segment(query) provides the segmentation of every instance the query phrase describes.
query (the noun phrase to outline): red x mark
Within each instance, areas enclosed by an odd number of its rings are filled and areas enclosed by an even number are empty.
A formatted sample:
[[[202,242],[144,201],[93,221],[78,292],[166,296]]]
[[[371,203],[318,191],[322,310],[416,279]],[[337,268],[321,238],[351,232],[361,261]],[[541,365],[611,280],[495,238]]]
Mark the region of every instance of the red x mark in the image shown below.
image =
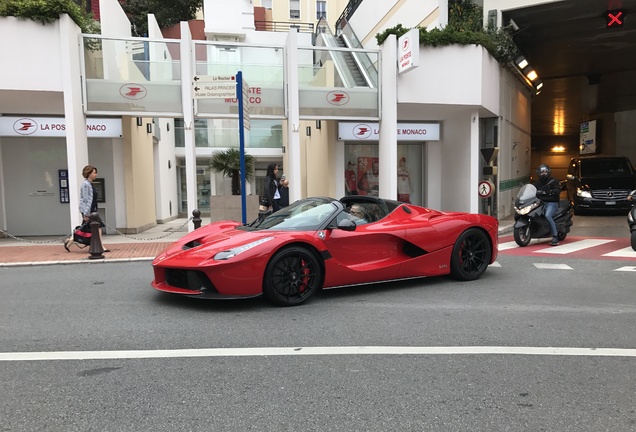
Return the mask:
[[[619,26],[623,24],[621,20],[619,19],[623,13],[622,11],[618,11],[615,16],[612,12],[608,12],[607,16],[609,20],[607,27],[611,27],[614,23]]]

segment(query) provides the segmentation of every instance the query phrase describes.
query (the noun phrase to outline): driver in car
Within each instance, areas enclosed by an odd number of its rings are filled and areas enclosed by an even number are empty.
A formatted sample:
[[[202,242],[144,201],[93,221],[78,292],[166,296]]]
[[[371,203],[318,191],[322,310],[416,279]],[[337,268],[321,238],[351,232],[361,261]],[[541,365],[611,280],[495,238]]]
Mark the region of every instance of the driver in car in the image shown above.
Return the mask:
[[[364,224],[369,223],[369,221],[363,208],[358,204],[354,204],[349,208],[350,219],[356,223],[356,225],[360,225]]]

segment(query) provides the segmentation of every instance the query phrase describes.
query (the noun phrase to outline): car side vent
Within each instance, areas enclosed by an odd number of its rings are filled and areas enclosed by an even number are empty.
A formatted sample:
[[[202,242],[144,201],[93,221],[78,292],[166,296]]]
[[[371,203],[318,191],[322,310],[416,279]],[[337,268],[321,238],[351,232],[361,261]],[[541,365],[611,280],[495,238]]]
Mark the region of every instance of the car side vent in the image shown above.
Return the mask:
[[[404,245],[403,250],[405,254],[412,258],[415,258],[424,255],[426,255],[428,252],[413,244],[407,241]]]
[[[401,206],[402,210],[407,213],[410,214],[412,213],[411,209],[406,206]]]

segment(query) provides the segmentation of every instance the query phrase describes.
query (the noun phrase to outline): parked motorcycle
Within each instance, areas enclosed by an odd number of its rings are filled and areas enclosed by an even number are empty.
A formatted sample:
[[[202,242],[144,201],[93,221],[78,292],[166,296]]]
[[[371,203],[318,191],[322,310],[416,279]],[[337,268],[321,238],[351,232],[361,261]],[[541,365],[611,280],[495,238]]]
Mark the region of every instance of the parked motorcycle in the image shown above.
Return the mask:
[[[513,227],[513,234],[515,242],[520,246],[527,246],[532,238],[537,238],[552,237],[548,221],[544,218],[545,210],[545,205],[540,199],[536,197],[537,190],[535,186],[531,184],[525,184],[520,190],[515,200],[514,207],[516,212],[515,217],[515,223]],[[569,232],[572,225],[572,216],[573,212],[571,204],[568,200],[562,200],[553,218],[557,228],[557,237],[560,241],[564,240]]]
[[[628,225],[630,229],[631,235],[631,245],[632,249],[636,251],[636,189],[629,194],[628,198],[632,203],[632,207],[629,212],[627,217]]]

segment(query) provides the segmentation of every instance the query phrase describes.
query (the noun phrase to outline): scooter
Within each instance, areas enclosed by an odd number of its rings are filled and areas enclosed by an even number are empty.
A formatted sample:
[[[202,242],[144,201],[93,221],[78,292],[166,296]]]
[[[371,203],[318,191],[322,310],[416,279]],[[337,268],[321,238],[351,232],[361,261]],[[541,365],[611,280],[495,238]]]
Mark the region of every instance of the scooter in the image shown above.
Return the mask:
[[[525,184],[520,190],[515,200],[514,207],[516,212],[515,217],[515,223],[513,227],[513,234],[515,242],[520,246],[524,247],[528,245],[532,238],[537,238],[552,237],[549,224],[544,216],[545,212],[545,205],[540,199],[536,197],[537,190],[535,186],[531,184]],[[557,228],[557,237],[560,241],[564,240],[569,232],[572,225],[572,219],[573,209],[569,200],[562,200],[553,218]]]
[[[631,235],[631,245],[632,249],[636,251],[636,189],[629,194],[628,200],[631,200],[633,204],[627,216],[628,225],[630,229]]]

